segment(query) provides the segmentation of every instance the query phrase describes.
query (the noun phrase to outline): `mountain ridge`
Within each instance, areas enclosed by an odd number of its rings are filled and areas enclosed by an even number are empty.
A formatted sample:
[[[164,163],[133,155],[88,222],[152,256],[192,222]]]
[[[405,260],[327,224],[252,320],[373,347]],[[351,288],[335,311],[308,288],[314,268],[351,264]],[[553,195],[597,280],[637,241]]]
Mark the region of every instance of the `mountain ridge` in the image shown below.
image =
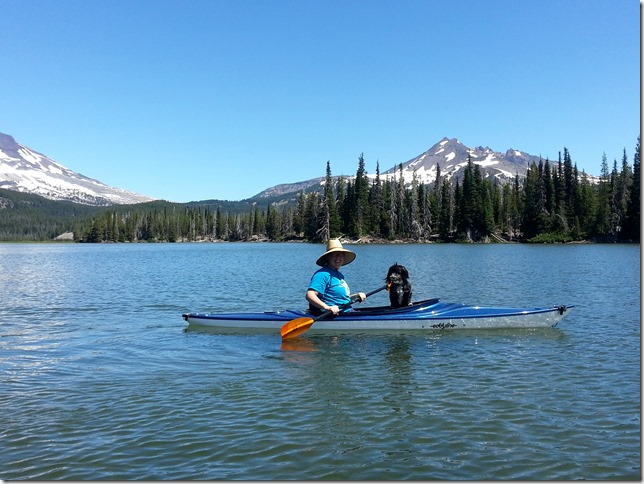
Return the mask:
[[[455,138],[444,137],[425,152],[403,163],[397,164],[385,171],[380,173],[381,180],[391,179],[400,176],[400,166],[402,166],[402,178],[406,185],[411,184],[414,178],[420,183],[428,184],[435,182],[439,165],[441,178],[462,181],[464,170],[470,156],[474,164],[479,165],[483,178],[491,178],[503,183],[514,180],[515,176],[525,177],[528,168],[532,162],[537,163],[543,158],[511,148],[504,153],[480,146],[471,149]],[[249,200],[255,200],[269,197],[284,196],[304,190],[321,190],[325,182],[326,177],[318,177],[312,179],[291,183],[280,184],[266,189]],[[356,176],[336,175],[332,179],[352,179]],[[376,174],[367,174],[368,178],[375,179]]]
[[[149,202],[157,199],[106,185],[99,181],[74,172],[39,152],[18,143],[9,135],[0,133],[0,188],[41,195],[46,198],[96,206],[122,205]],[[429,184],[435,182],[439,168],[442,179],[461,180],[469,158],[479,166],[483,177],[493,179],[501,183],[512,180],[517,176],[524,177],[531,163],[538,163],[542,158],[514,149],[508,149],[504,153],[481,146],[470,148],[455,138],[444,137],[429,149],[415,157],[379,173],[381,181],[401,176],[407,186],[415,179],[420,183]],[[241,202],[278,202],[280,198],[292,198],[302,191],[321,191],[327,177],[317,177],[297,182],[279,184],[265,189]],[[334,175],[333,179],[354,179],[356,175]],[[375,180],[376,174],[367,173],[367,177]]]
[[[10,135],[0,133],[0,188],[39,195],[52,200],[68,201],[85,205],[102,206],[109,206],[115,204],[124,204],[141,203],[155,200],[155,198],[131,192],[118,188],[109,186],[97,180],[85,176],[71,170],[41,153],[19,143]]]

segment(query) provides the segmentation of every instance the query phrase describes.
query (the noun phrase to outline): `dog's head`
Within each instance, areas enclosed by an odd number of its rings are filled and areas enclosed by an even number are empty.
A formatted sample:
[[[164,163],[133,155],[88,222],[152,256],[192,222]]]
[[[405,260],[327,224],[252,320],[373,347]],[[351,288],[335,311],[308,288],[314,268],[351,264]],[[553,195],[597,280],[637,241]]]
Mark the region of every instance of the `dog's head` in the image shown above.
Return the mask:
[[[409,278],[409,273],[406,267],[395,262],[389,269],[386,278],[386,282],[392,284],[392,285],[399,284],[406,282]]]

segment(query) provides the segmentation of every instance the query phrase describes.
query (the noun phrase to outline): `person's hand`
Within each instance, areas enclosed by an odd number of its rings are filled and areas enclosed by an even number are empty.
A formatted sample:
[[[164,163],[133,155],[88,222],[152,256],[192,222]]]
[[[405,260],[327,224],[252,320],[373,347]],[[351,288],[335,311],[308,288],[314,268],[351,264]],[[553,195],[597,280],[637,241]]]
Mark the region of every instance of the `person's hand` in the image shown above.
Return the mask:
[[[364,292],[360,292],[356,294],[351,296],[353,300],[353,298],[357,297],[360,300],[356,300],[356,302],[363,302],[366,298],[367,297],[365,293]]]
[[[338,315],[340,312],[340,310],[339,306],[335,305],[331,306],[329,306],[328,310],[330,310],[333,314],[334,315]]]

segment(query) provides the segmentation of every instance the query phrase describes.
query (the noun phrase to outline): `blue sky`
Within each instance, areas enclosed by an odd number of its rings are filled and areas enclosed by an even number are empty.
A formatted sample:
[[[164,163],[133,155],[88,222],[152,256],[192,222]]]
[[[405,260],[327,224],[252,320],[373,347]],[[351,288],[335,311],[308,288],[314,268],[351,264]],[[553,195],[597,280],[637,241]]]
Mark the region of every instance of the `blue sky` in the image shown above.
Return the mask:
[[[611,165],[626,150],[631,164],[640,125],[640,2],[634,0],[59,0],[0,0],[0,131],[73,170],[116,187],[177,202],[210,199],[242,200],[272,186],[324,176],[328,159],[334,175],[355,175],[358,157],[363,152],[368,173],[383,171],[417,156],[444,137],[456,138],[468,146],[487,146],[500,152],[512,148],[554,160],[565,146],[580,169],[599,175],[603,152]]]

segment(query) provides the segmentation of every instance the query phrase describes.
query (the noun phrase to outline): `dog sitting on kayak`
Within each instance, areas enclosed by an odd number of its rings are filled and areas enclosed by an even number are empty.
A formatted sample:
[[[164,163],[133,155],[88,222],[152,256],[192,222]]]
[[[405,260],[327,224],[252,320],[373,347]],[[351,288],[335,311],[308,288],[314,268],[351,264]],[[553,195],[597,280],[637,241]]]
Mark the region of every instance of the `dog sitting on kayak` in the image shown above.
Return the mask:
[[[412,297],[412,286],[409,280],[409,273],[406,267],[395,262],[389,269],[385,280],[389,286],[388,290],[389,292],[390,303],[392,308],[398,308],[411,305]]]

